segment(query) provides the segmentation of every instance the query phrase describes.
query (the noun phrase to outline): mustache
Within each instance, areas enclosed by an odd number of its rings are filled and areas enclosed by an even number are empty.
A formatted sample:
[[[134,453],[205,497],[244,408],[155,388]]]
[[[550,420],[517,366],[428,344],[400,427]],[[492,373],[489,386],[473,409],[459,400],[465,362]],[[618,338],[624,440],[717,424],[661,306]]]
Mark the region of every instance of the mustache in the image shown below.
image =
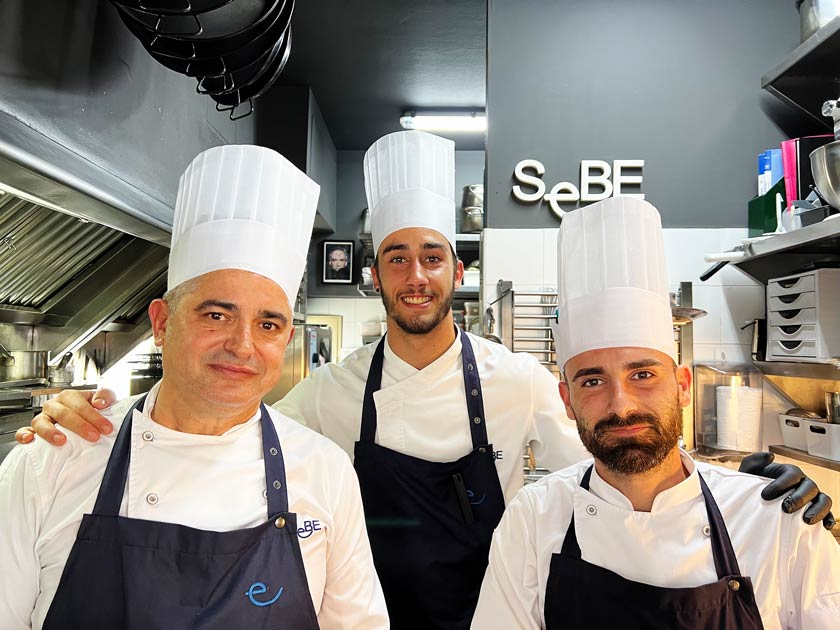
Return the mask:
[[[635,425],[647,425],[658,431],[659,427],[659,422],[657,417],[652,414],[646,413],[632,413],[623,417],[613,414],[597,422],[593,430],[593,434],[601,435],[611,429]]]

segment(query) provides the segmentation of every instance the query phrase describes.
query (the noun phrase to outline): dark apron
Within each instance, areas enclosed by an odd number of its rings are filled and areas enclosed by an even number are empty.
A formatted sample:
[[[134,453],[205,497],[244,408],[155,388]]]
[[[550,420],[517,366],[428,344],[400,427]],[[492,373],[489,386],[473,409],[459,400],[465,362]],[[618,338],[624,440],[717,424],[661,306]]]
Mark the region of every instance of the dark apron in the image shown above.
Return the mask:
[[[285,628],[318,629],[297,535],[296,514],[289,512],[284,463],[278,437],[266,408],[260,405],[269,520],[258,527],[228,532],[203,531],[180,525],[121,517],[119,511],[128,473],[133,412],[143,404],[144,396],[127,413],[112,450],[93,512],[84,516],[44,625],[44,630],[95,629],[161,630],[246,628],[251,629]]]
[[[546,629],[594,628],[724,630],[759,630],[763,627],[750,578],[741,575],[727,530],[718,508],[701,475],[700,482],[710,523],[711,544],[718,581],[698,587],[676,588],[658,587],[628,580],[613,572],[582,560],[573,516],[560,553],[552,555],[545,596]],[[579,485],[588,491],[592,467],[590,466]]]
[[[374,562],[382,585],[392,625],[395,630],[468,628],[475,609],[482,580],[487,566],[491,536],[504,511],[504,498],[493,458],[493,447],[488,442],[480,381],[474,354],[467,335],[461,332],[463,371],[473,450],[457,461],[441,463],[427,461],[391,450],[375,443],[377,415],[373,394],[380,389],[385,339],[376,348],[367,379],[362,416],[360,440],[355,444],[355,468],[359,479]],[[418,397],[424,397],[424,391],[416,391]]]

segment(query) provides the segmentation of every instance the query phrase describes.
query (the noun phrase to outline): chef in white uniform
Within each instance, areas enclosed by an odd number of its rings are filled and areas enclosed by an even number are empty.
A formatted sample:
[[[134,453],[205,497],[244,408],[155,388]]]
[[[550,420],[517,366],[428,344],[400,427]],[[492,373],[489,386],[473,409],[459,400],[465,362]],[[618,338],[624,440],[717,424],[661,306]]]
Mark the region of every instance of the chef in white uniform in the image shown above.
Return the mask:
[[[293,330],[289,296],[294,296],[302,277],[319,187],[278,153],[255,146],[223,146],[199,154],[181,178],[174,220],[167,295],[149,306],[156,341],[163,346],[164,378],[146,397],[119,402],[104,413],[119,431],[93,444],[70,433],[65,448],[54,448],[43,440],[11,451],[0,470],[0,628],[218,628],[255,627],[334,628],[388,628],[389,624],[382,592],[373,566],[356,475],[346,454],[328,439],[259,402],[280,376],[286,344]]]
[[[691,371],[676,365],[660,219],[655,207],[641,200],[619,197],[577,210],[564,218],[558,241],[560,302],[556,331],[558,363],[566,378],[560,388],[569,416],[575,418],[583,441],[595,458],[558,471],[525,488],[511,501],[493,537],[489,563],[472,627],[478,630],[557,628],[808,628],[825,630],[840,627],[840,547],[824,528],[811,527],[758,498],[767,480],[695,461],[677,446],[682,408],[691,400]]]
[[[507,505],[523,484],[522,448],[530,442],[540,466],[554,471],[588,457],[557,393],[557,380],[530,355],[512,353],[502,345],[456,330],[450,306],[454,291],[461,283],[464,268],[455,251],[454,143],[416,130],[389,134],[375,142],[364,158],[365,183],[377,264],[372,273],[387,312],[388,333],[383,343],[363,346],[339,363],[327,364],[296,385],[274,408],[328,437],[354,458],[361,438],[367,385],[377,349],[382,352],[381,382],[369,394],[376,412],[374,445],[429,464],[453,463],[481,448],[490,451],[499,489],[499,501]],[[373,546],[394,627],[467,627],[477,598],[483,569],[471,564],[476,576],[461,570],[458,590],[449,588],[439,597],[401,587],[411,576],[405,565],[394,564],[395,580],[383,576],[387,563],[400,554],[378,553]],[[90,440],[110,428],[80,393],[67,391],[47,405],[51,416]],[[468,511],[493,511],[480,521],[492,530],[499,506],[491,507],[476,490],[450,480],[445,485],[467,502],[461,501],[453,522],[470,519]],[[42,413],[33,422],[40,435],[60,445],[65,438]],[[788,507],[798,510],[817,495],[816,487],[805,478]],[[779,497],[802,480],[801,471],[784,475],[771,498]],[[817,523],[830,510],[825,501],[817,501],[807,513]],[[448,577],[414,567],[435,585],[449,586]],[[449,566],[465,566],[463,551],[451,550]],[[489,533],[469,531],[465,536],[489,546]],[[473,370],[465,366],[464,339],[474,357]],[[480,387],[468,387],[466,375],[479,375]],[[107,393],[93,400],[101,408],[108,404]],[[406,593],[412,602],[400,601],[389,593]],[[482,411],[477,415],[470,412],[480,398]],[[31,437],[22,430],[17,438],[24,443]],[[447,593],[455,593],[455,603],[446,600]],[[368,495],[386,493],[380,487]],[[435,549],[444,547],[435,537]]]

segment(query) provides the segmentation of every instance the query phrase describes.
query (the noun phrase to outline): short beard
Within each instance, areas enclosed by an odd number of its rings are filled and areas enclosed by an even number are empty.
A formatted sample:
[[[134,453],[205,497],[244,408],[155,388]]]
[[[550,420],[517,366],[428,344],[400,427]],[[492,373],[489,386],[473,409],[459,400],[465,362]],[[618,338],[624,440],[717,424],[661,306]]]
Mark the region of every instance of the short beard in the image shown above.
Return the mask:
[[[406,318],[401,315],[396,308],[396,304],[389,298],[383,288],[382,293],[382,300],[388,317],[392,319],[400,329],[406,333],[416,335],[426,334],[435,329],[447,316],[450,312],[454,294],[454,281],[451,289],[447,295],[442,296],[439,307],[428,317],[419,316],[414,318]]]
[[[677,401],[666,416],[661,418],[653,414],[633,413],[624,418],[614,414],[601,420],[591,429],[587,428],[577,414],[577,425],[582,442],[589,452],[612,472],[623,475],[638,475],[651,471],[662,463],[670,452],[677,446],[682,430],[682,409]],[[605,438],[606,431],[611,428],[634,425],[635,424],[647,424],[650,428],[650,433],[630,438],[623,439]]]

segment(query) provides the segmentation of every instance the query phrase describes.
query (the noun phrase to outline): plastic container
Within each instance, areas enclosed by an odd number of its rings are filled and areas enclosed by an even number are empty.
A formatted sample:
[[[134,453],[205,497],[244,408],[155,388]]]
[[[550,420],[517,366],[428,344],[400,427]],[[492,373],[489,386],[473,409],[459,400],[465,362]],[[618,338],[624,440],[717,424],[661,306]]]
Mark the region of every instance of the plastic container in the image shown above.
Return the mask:
[[[836,461],[840,461],[840,425],[817,422],[813,422],[808,426],[807,439],[807,452],[811,455]]]
[[[784,414],[779,414],[779,421],[784,446],[804,451],[808,451],[807,442],[808,427],[815,421],[796,416],[792,416]]]
[[[697,444],[713,449],[743,452],[753,452],[761,449],[762,443],[761,425],[762,407],[762,378],[760,372],[750,364],[711,363],[699,364],[695,365],[695,434]]]

